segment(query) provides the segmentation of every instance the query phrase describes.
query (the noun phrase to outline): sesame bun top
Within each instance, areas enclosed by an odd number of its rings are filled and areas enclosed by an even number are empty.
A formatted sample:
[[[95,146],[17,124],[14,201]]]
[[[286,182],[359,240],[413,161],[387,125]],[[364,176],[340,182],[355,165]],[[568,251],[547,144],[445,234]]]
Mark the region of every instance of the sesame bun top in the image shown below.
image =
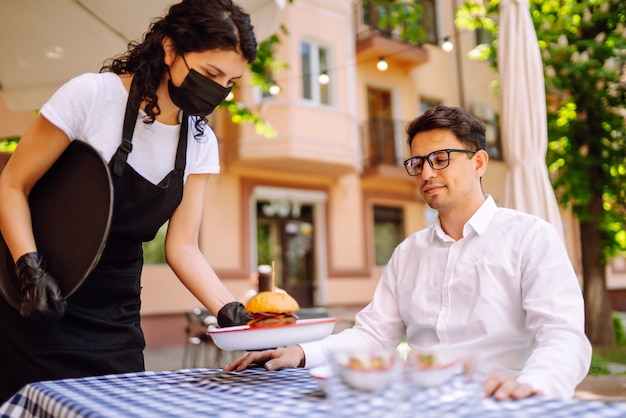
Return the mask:
[[[248,301],[245,307],[245,310],[252,313],[259,312],[264,312],[277,313],[298,311],[300,309],[299,305],[295,299],[286,293],[276,292],[264,291],[256,294]]]

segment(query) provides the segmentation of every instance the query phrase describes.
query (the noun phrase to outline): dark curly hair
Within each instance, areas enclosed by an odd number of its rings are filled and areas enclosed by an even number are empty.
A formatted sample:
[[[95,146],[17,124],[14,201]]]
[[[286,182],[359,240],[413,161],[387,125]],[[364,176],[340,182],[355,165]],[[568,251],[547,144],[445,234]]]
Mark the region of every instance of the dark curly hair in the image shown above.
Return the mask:
[[[438,106],[427,110],[419,117],[408,124],[406,128],[408,146],[410,148],[414,137],[417,133],[440,129],[447,130],[451,132],[465,145],[472,150],[486,150],[486,128],[484,123],[479,119],[463,108],[457,107]]]
[[[138,94],[146,103],[146,123],[152,123],[160,112],[156,91],[167,68],[164,62],[164,54],[162,43],[163,37],[169,37],[174,44],[178,53],[197,52],[216,49],[239,51],[250,63],[255,60],[257,52],[257,44],[251,23],[250,16],[230,0],[184,0],[170,7],[168,14],[153,21],[148,31],[144,34],[142,43],[131,41],[125,54],[106,60],[99,72],[112,72],[118,74],[134,74],[134,83],[137,87]],[[203,127],[207,122],[205,117],[196,117],[195,125],[199,132],[203,132]]]

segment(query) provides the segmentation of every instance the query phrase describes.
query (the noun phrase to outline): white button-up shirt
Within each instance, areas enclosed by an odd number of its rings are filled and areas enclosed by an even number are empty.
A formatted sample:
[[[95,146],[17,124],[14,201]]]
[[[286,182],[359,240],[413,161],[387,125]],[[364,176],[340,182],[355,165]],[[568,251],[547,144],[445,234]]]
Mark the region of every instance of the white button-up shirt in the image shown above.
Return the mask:
[[[456,347],[478,356],[491,372],[508,373],[549,397],[572,398],[576,386],[588,373],[591,357],[591,346],[584,332],[584,309],[581,289],[563,243],[552,226],[537,217],[517,211],[498,207],[490,196],[464,226],[463,238],[457,241],[446,235],[437,219],[433,225],[408,237],[395,250],[377,286],[372,300],[356,317],[354,327],[320,341],[302,344],[305,354],[307,367],[328,363],[334,351],[371,350],[398,345],[405,336],[410,347],[438,345]]]

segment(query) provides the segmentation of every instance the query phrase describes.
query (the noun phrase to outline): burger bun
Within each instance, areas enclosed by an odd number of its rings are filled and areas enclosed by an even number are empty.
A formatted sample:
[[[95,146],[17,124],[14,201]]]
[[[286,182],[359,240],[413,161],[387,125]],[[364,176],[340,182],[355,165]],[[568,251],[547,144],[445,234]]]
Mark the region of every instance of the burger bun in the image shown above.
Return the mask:
[[[245,306],[245,311],[253,313],[261,312],[274,313],[281,313],[294,312],[300,310],[298,302],[292,297],[286,293],[266,291],[258,293],[248,300]]]

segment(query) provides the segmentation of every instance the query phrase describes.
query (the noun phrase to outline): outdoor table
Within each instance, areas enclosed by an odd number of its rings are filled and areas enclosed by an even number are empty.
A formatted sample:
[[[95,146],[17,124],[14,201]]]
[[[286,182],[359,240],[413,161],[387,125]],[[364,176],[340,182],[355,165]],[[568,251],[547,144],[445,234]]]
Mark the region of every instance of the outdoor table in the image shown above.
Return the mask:
[[[187,369],[175,371],[155,371],[40,382],[27,385],[0,407],[0,417],[188,417],[192,416],[213,417],[334,417],[335,412],[306,369],[286,369],[278,371],[267,371],[261,368],[253,368],[240,372],[224,372],[220,369]],[[518,401],[497,402],[490,398],[461,399],[450,403],[456,390],[463,389],[466,384],[461,376],[442,386],[425,390],[411,392],[411,396],[402,401],[401,410],[397,410],[389,416],[491,417],[626,417],[626,403],[608,403],[597,401],[557,400],[534,397]],[[354,416],[366,417],[376,415],[354,404]]]

